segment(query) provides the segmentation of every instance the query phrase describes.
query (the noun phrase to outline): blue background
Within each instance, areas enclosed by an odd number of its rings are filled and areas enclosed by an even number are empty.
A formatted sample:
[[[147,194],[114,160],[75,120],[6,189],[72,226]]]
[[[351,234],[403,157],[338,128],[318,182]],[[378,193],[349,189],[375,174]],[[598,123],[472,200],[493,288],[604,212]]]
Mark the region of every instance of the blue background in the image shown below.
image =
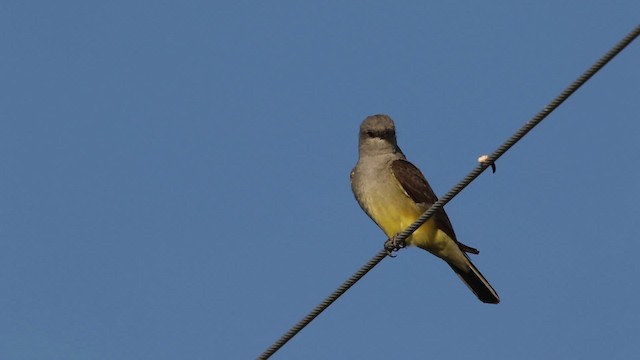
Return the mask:
[[[256,357],[380,249],[385,236],[356,204],[350,191],[349,172],[356,161],[358,124],[369,114],[388,113],[395,119],[403,152],[426,174],[437,194],[443,194],[476,166],[477,156],[491,152],[638,23],[638,1],[353,2],[59,1],[2,1],[0,10],[0,359],[239,359]],[[460,240],[482,250],[473,260],[501,295],[501,305],[482,305],[445,264],[422,250],[408,249],[380,264],[274,356],[281,359],[449,359],[634,358],[640,350],[638,202],[639,192],[640,43],[636,41],[499,161],[497,174],[485,173],[446,207]]]

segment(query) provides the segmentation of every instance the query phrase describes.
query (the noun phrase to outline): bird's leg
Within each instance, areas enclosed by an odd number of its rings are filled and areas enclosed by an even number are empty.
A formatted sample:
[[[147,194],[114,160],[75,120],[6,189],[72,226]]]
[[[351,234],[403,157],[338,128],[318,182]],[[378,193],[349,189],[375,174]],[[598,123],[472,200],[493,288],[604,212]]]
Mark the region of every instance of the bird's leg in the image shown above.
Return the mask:
[[[391,257],[395,257],[395,255],[393,255],[393,252],[396,252],[402,248],[404,248],[406,245],[405,241],[398,238],[398,234],[397,234],[392,237],[394,238],[387,239],[384,245],[384,248],[387,253],[387,255]]]

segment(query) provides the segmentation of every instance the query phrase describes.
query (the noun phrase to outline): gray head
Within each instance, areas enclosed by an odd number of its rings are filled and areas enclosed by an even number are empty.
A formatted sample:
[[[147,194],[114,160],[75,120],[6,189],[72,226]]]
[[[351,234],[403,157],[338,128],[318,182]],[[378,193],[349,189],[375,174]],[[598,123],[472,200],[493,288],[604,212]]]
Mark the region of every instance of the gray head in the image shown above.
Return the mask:
[[[395,126],[393,120],[387,115],[379,114],[367,117],[362,123],[360,127],[359,138],[359,145],[360,155],[371,155],[379,153],[389,153],[400,152],[400,150],[397,146]]]

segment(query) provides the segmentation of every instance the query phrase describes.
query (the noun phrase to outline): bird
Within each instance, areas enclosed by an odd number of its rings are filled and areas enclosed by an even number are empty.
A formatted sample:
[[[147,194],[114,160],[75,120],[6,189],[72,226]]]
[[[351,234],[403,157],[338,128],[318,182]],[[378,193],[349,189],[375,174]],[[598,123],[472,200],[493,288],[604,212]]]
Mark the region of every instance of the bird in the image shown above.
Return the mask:
[[[395,123],[389,116],[384,114],[379,114],[365,117],[359,130],[358,160],[350,175],[351,188],[358,203],[364,211],[383,231],[389,239],[394,239],[397,234],[404,230],[438,200],[434,192],[422,172],[406,158],[397,143]],[[483,303],[498,304],[500,299],[496,291],[471,261],[468,254],[478,254],[479,251],[458,241],[450,221],[444,209],[440,209],[411,235],[405,241],[406,245],[421,248],[445,261],[478,298]]]

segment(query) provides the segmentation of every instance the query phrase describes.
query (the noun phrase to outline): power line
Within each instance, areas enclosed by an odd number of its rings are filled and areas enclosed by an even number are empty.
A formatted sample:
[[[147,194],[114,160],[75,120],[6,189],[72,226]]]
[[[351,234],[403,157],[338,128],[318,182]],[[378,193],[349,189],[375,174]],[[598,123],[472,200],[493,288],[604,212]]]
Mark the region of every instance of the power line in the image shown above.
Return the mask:
[[[473,181],[499,158],[560,105],[636,38],[640,35],[640,24],[627,35],[581,75],[560,94],[525,124],[521,128],[490,155],[439,200],[424,213],[410,226],[395,237],[395,243],[400,245],[393,246],[396,250],[404,245],[404,241],[418,228]],[[367,263],[363,266],[324,300],[259,356],[258,359],[267,359],[282,347],[321,313],[388,255],[387,250],[381,250]]]

